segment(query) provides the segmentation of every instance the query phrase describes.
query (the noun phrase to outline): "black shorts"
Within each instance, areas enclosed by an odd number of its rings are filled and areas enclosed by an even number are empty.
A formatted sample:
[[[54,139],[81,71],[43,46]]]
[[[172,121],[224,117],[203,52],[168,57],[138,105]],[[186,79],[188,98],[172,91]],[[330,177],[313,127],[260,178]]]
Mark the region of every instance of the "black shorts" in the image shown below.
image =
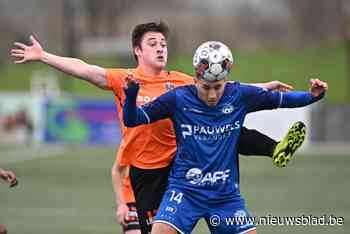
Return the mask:
[[[156,214],[168,184],[168,177],[170,169],[170,166],[162,168],[156,169],[141,169],[130,165],[130,178],[136,202],[137,211],[142,234],[148,234],[151,230],[151,225],[153,218]]]
[[[123,231],[125,232],[131,230],[139,230],[140,228],[137,212],[136,205],[136,203],[127,203],[126,205],[128,206],[129,210],[127,216],[125,220],[126,226],[123,226]]]

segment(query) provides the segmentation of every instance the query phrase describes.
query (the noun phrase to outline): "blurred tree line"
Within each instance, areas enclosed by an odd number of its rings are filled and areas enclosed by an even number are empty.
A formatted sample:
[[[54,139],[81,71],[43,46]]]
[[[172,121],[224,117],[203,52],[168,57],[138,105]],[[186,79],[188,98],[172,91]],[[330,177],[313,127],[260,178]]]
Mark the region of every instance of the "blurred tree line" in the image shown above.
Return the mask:
[[[253,3],[258,1],[221,1],[221,7],[212,7],[220,4],[213,4],[208,0],[180,0],[176,1],[154,0],[145,2],[140,0],[60,0],[56,1],[34,0],[21,1],[17,0],[2,0],[0,4],[0,29],[2,29],[1,48],[2,56],[8,49],[8,43],[13,39],[27,37],[29,33],[34,32],[40,34],[40,38],[45,41],[53,41],[59,44],[63,44],[69,54],[78,54],[80,40],[89,37],[115,37],[125,34],[129,36],[132,28],[135,24],[156,19],[163,19],[169,23],[173,32],[172,37],[176,51],[186,50],[193,47],[193,41],[199,39],[195,37],[206,38],[220,37],[218,39],[229,37],[225,41],[233,41],[235,47],[254,47],[275,45],[304,46],[320,43],[333,43],[339,41],[347,40],[349,32],[349,0],[311,0],[305,1],[283,0],[265,0],[259,5]],[[275,5],[282,5],[280,15],[272,15],[270,10]],[[14,14],[19,9],[18,5],[23,5],[22,15]],[[184,39],[183,35],[186,35],[188,39]],[[191,46],[184,46],[187,42]],[[249,42],[255,45],[248,46]]]
[[[234,48],[249,47],[253,48],[271,46],[304,47],[322,44],[328,44],[345,43],[347,50],[347,57],[350,58],[350,0],[309,0],[305,1],[285,0],[266,0],[257,5],[257,1],[221,1],[214,4],[209,0],[179,0],[175,1],[155,0],[150,1],[132,0],[60,0],[56,1],[36,0],[2,0],[0,4],[0,28],[2,32],[0,47],[0,64],[7,61],[9,48],[14,40],[22,40],[33,32],[39,34],[39,38],[53,50],[69,56],[81,56],[81,44],[85,38],[117,38],[125,34],[130,41],[130,32],[135,24],[157,19],[162,19],[169,23],[172,31],[171,40],[172,51],[183,53],[192,52],[194,46],[206,39],[215,39],[230,42]],[[276,5],[280,5],[280,14],[272,15],[271,11]],[[16,14],[21,9],[21,14]],[[348,66],[350,70],[350,61]]]

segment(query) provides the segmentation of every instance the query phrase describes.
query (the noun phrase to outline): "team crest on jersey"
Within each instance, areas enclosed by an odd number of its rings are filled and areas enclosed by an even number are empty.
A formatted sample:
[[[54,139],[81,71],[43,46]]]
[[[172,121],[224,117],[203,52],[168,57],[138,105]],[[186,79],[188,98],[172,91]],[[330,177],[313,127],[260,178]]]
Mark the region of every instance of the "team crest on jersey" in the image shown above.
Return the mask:
[[[175,88],[175,84],[168,82],[166,82],[165,85],[165,87],[167,91],[171,90]]]
[[[226,114],[230,114],[231,113],[234,111],[234,106],[230,105],[225,106],[222,110],[222,113]]]

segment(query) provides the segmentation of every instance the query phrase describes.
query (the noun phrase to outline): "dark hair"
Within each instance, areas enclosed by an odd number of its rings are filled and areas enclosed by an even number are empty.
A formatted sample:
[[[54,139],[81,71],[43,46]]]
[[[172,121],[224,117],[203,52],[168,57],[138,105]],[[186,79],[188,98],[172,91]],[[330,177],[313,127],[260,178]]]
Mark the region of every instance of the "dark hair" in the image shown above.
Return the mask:
[[[159,23],[153,22],[136,25],[132,32],[132,49],[136,48],[137,47],[141,47],[141,42],[143,38],[144,35],[148,32],[157,32],[162,33],[166,40],[167,39],[169,31],[168,25],[165,22],[161,21]],[[134,54],[136,61],[138,60],[136,55]]]

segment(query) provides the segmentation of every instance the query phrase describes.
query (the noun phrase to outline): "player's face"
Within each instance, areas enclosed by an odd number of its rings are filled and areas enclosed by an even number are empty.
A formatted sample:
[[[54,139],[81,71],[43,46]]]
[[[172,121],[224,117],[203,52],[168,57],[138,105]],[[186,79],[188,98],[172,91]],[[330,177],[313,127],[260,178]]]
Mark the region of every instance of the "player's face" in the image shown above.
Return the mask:
[[[198,93],[198,97],[209,106],[214,106],[218,103],[224,92],[225,85],[226,81],[226,79],[214,82],[208,82],[203,80],[197,79],[195,79],[197,89]]]
[[[141,47],[136,47],[135,50],[135,54],[137,55],[138,59],[138,63],[150,68],[155,69],[164,69],[166,65],[167,61],[167,45],[165,37],[161,33],[157,32],[148,32],[146,33],[145,33],[141,42]]]

